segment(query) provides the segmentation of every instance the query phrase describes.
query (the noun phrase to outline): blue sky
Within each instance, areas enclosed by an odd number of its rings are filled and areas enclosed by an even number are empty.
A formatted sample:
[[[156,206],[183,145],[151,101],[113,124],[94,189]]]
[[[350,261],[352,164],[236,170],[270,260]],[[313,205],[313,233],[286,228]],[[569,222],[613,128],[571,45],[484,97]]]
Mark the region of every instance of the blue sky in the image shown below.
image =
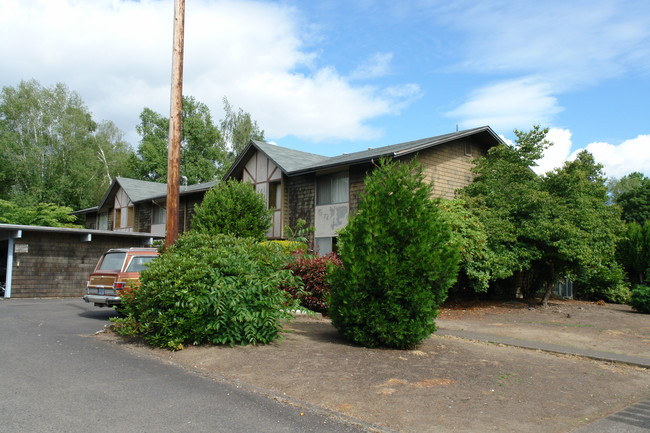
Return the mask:
[[[591,151],[609,176],[620,177],[634,170],[650,175],[650,3],[644,0],[501,1],[497,0],[327,1],[247,1],[187,0],[184,92],[209,105],[215,119],[222,117],[222,97],[251,113],[266,133],[267,139],[280,145],[319,154],[333,155],[443,134],[459,129],[489,125],[507,140],[514,139],[513,128],[527,130],[537,123],[552,129],[548,136],[555,144],[540,163],[539,172],[553,169],[582,149]],[[137,147],[136,123],[144,106],[168,114],[173,6],[172,0],[3,0],[0,4],[0,38],[12,44],[1,44],[0,86],[15,86],[22,80],[34,78],[48,86],[61,81],[80,94],[98,120],[114,120],[130,143]]]

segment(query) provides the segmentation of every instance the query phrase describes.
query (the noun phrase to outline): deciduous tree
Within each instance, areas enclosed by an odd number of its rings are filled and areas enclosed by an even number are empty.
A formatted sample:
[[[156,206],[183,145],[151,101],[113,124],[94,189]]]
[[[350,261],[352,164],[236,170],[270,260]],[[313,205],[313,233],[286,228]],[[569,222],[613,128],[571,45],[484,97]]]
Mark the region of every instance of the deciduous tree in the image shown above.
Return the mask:
[[[264,140],[264,131],[260,129],[256,121],[254,121],[249,113],[240,108],[236,111],[225,96],[223,102],[225,114],[220,123],[222,135],[229,151],[229,159],[232,163],[236,157],[243,150],[250,140]]]
[[[475,168],[477,179],[461,192],[468,206],[484,225],[488,235],[488,247],[491,251],[492,263],[491,278],[493,282],[523,272],[532,278],[536,288],[546,288],[542,303],[546,304],[554,285],[561,276],[569,275],[589,280],[604,278],[610,284],[620,284],[620,277],[616,278],[615,246],[621,232],[621,221],[616,207],[608,205],[607,189],[601,167],[588,152],[583,152],[574,160],[543,176],[537,176],[531,169],[549,144],[545,137],[548,130],[536,126],[528,132],[515,131],[517,138],[514,146],[501,145],[490,149],[487,157],[479,159]]]
[[[191,97],[183,97],[181,149],[181,175],[186,177],[189,184],[211,181],[217,178],[224,168],[226,161],[226,153],[222,137],[218,129],[214,124],[208,106]],[[140,115],[141,121],[137,128],[141,141],[137,151],[138,157],[134,162],[140,178],[163,183],[167,181],[167,155],[169,127],[169,119],[146,107]]]
[[[23,204],[35,205],[46,202],[78,209],[96,205],[109,182],[108,177],[124,176],[130,174],[127,161],[132,150],[124,141],[122,135],[112,122],[97,123],[78,94],[60,83],[48,88],[42,86],[36,81],[22,81],[17,87],[4,87],[0,95],[0,197]]]

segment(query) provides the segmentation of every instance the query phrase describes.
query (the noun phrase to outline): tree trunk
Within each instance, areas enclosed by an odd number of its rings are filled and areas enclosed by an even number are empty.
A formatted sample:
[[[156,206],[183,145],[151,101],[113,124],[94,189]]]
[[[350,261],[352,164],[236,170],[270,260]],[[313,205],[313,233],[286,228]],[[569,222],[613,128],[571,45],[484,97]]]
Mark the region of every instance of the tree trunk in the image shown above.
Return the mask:
[[[548,300],[549,300],[552,293],[554,287],[554,283],[550,281],[547,285],[546,291],[542,299],[541,303],[542,307],[547,307],[548,305]]]

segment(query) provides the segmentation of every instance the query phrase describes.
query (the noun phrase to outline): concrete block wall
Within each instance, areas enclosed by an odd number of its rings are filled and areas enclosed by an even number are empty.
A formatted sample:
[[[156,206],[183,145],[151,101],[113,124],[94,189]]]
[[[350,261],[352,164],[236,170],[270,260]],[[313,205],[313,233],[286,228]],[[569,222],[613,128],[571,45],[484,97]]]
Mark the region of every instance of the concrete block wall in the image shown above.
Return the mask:
[[[81,234],[23,231],[23,237],[15,240],[11,298],[56,297],[81,297],[85,292],[87,278],[94,268],[102,253],[111,248],[126,247],[142,247],[142,238],[130,237],[93,235],[91,242],[81,242]]]

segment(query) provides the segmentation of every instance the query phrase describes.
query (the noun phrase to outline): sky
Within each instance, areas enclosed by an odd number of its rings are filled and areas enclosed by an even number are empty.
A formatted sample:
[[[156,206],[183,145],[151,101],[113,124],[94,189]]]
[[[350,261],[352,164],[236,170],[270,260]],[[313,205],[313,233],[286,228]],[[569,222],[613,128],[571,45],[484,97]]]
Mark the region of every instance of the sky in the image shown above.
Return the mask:
[[[527,131],[537,124],[550,129],[548,137],[553,143],[535,170],[541,173],[554,169],[586,148],[609,176],[618,178],[637,170],[650,177],[650,3],[646,0],[403,0],[255,0],[186,0],[184,71],[183,93],[209,106],[215,122],[223,117],[223,98],[251,114],[265,132],[265,139],[281,146],[331,156],[424,138],[487,124],[506,141],[515,140],[514,129]],[[0,86],[16,87],[21,81],[34,79],[47,87],[61,82],[80,95],[97,121],[111,120],[124,132],[126,140],[136,149],[140,139],[135,128],[145,107],[169,116],[174,5],[172,0],[0,0]]]

